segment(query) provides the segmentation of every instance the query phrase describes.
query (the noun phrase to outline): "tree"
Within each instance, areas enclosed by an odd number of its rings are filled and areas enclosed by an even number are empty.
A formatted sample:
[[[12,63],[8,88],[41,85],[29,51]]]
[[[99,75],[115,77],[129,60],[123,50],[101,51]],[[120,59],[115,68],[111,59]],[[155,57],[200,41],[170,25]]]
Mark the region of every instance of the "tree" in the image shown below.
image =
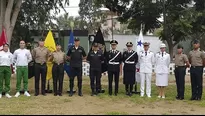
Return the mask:
[[[68,16],[68,14],[65,14],[60,16],[55,20],[57,20],[57,24],[59,29],[65,29],[63,30],[70,29],[71,29],[70,24],[72,22],[73,22],[75,26],[72,28],[75,30],[83,30],[87,28],[86,26],[89,24],[87,22],[82,20],[81,17],[78,17]]]
[[[195,19],[192,23],[193,26],[192,31],[193,33],[188,37],[192,39],[196,39],[200,40],[200,48],[203,50],[205,50],[205,1],[203,0],[194,0],[195,2],[195,8],[193,9],[193,13],[194,14],[190,15],[193,19]]]
[[[90,34],[94,34],[101,25],[101,24],[105,22],[106,15],[101,12],[99,8],[100,8],[100,7],[96,5],[94,0],[80,0],[79,7],[80,7],[79,14],[82,19],[82,21],[85,21],[89,24],[87,25],[86,25],[88,30]]]
[[[190,18],[187,18],[190,10],[189,9],[188,4],[192,0],[167,0],[166,2],[160,1],[156,3],[152,3],[152,0],[103,0],[98,3],[98,4],[102,4],[111,10],[115,12],[118,12],[119,16],[120,16],[119,21],[126,23],[128,23],[128,28],[133,30],[132,31],[137,33],[140,29],[142,29],[144,34],[149,31],[150,32],[154,32],[157,28],[164,27],[161,32],[160,35],[160,39],[164,41],[168,44],[169,51],[171,58],[173,55],[173,47],[178,43],[181,41],[185,40],[185,37],[189,34],[190,34],[193,27],[192,23],[194,19]],[[161,14],[165,14],[164,17],[166,18],[164,22],[159,21]],[[131,7],[126,7],[129,5]],[[138,31],[133,31],[136,30],[138,30]]]
[[[20,12],[21,16],[18,20],[19,20],[20,25],[24,26],[25,25],[29,26],[29,28],[32,28],[37,27],[33,25],[39,25],[37,26],[41,27],[41,24],[45,24],[49,22],[51,18],[50,11],[54,9],[54,13],[58,13],[61,11],[58,9],[63,8],[63,3],[61,0],[0,0],[0,30],[1,32],[3,26],[6,30],[7,37],[9,44],[11,40],[13,32],[19,14]],[[69,3],[68,0],[65,0],[65,2],[64,4],[68,4]],[[43,29],[46,27],[43,25],[45,27],[41,28]]]

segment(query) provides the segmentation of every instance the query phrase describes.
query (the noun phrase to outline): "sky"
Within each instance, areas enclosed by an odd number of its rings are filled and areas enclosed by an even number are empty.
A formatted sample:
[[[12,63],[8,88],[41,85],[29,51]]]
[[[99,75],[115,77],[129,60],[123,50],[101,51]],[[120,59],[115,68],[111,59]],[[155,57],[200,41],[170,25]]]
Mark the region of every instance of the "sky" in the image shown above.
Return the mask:
[[[69,0],[70,4],[67,8],[65,8],[68,13],[69,13],[69,16],[74,16],[75,17],[80,15],[78,13],[79,7],[78,7],[80,0]],[[59,15],[65,14],[64,10],[61,10],[61,13]]]

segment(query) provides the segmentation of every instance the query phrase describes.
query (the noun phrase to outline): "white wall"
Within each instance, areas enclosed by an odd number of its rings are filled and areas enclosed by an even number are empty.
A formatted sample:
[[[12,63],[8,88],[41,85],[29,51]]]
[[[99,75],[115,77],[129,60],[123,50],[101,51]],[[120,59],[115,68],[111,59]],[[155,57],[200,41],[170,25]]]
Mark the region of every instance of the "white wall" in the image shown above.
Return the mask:
[[[138,36],[136,35],[114,35],[114,39],[118,41],[118,45],[117,49],[122,52],[123,52],[123,49],[126,49],[126,43],[128,42],[132,42],[134,44],[133,48],[135,51],[136,41],[138,38]],[[144,38],[144,42],[150,42],[150,51],[155,52],[153,53],[157,53],[159,51],[159,47],[162,42],[160,41],[158,37],[154,36],[143,36]]]

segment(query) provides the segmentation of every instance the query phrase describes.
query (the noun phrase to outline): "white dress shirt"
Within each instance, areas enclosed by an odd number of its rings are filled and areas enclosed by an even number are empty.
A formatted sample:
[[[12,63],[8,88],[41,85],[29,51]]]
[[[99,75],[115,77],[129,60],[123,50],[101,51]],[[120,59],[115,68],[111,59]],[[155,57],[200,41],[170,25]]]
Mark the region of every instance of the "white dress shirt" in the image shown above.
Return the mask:
[[[153,66],[155,62],[154,53],[150,51],[141,51],[138,56],[138,58],[139,62],[138,60],[140,67],[140,73],[152,73],[152,64]]]
[[[14,57],[14,63],[16,63],[16,66],[28,66],[28,63],[32,61],[32,56],[29,50],[25,49],[19,49],[15,50],[15,51],[13,55]]]
[[[3,51],[0,51],[0,66],[11,66],[11,65],[13,62],[13,57],[12,53]]]
[[[170,55],[168,53],[164,52],[162,52],[164,53],[160,52],[156,54],[156,60],[155,69],[155,73],[158,73],[165,74],[163,73],[168,74],[169,73],[169,69],[170,59]]]

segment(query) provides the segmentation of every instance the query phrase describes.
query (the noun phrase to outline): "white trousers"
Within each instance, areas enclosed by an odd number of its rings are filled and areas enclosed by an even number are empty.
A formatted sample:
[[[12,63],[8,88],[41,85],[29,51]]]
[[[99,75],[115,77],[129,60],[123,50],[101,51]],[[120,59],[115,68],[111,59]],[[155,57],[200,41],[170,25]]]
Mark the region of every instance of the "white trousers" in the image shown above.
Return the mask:
[[[140,83],[140,73],[138,72],[136,72],[135,79],[136,79],[136,83]]]
[[[140,87],[141,96],[144,96],[145,80],[146,82],[146,94],[147,96],[151,96],[151,80],[152,74],[150,73],[140,73],[140,80],[141,78]]]

